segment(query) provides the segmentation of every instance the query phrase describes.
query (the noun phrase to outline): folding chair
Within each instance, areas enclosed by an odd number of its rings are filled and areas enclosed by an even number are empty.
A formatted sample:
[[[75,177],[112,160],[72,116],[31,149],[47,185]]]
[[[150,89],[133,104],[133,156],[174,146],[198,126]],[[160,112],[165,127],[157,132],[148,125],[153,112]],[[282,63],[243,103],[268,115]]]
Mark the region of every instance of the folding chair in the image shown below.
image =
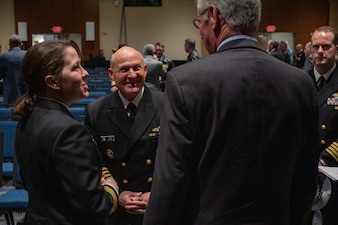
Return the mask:
[[[12,110],[11,108],[7,108],[3,107],[4,108],[0,108],[0,120],[12,120]]]
[[[22,181],[20,173],[20,169],[15,156],[14,156],[14,160],[13,165],[14,165],[13,172],[13,188],[8,189],[5,193],[1,194],[0,195],[0,214],[5,216],[6,221],[7,225],[15,225],[15,223],[13,213],[15,212],[26,211],[28,206],[28,193],[25,189],[21,189],[19,188],[23,188]]]
[[[79,121],[82,122],[84,120],[85,112],[85,108],[83,105],[82,107],[80,106],[76,107],[70,107],[69,110],[74,118]]]
[[[2,139],[2,146],[0,146],[0,147],[2,151],[2,158],[1,156],[2,164],[2,174],[1,172],[2,178],[8,177],[6,178],[12,178],[13,170],[14,147],[15,135],[17,123],[19,121],[1,121],[0,119],[0,133],[2,133],[3,134]]]
[[[88,104],[97,99],[95,98],[83,98],[85,99],[81,99],[75,102],[72,106],[73,107],[84,107]]]
[[[89,98],[99,98],[106,95],[108,93],[104,91],[90,91],[89,94]]]

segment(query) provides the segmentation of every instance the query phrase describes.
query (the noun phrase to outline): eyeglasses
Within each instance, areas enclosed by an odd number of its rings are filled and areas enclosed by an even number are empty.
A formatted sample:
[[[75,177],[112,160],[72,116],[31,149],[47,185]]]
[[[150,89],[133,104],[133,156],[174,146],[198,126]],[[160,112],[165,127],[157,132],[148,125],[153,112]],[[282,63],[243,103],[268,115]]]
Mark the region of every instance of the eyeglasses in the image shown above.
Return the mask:
[[[195,28],[200,29],[200,22],[199,18],[205,14],[207,11],[208,13],[208,8],[204,10],[203,9],[202,13],[192,20],[192,22]]]
[[[324,45],[312,45],[312,49],[315,51],[317,51],[321,48],[320,47],[324,50],[322,51],[326,51],[329,50],[332,46],[333,45],[326,44]]]

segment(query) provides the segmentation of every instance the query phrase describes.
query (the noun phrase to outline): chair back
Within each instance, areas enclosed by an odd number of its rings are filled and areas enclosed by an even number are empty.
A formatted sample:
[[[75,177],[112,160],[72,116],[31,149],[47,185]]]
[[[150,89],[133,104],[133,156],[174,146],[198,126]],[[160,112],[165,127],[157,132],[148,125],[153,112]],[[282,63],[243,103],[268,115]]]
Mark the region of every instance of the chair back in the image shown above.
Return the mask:
[[[0,109],[0,120],[12,120],[12,110],[11,108],[7,108],[3,107],[1,108]]]
[[[71,106],[74,107],[84,107],[88,104],[94,101],[95,100],[97,99],[95,98],[85,98],[78,100]]]
[[[13,186],[14,186],[19,189],[20,189],[24,188],[22,179],[19,165],[17,159],[16,155],[14,155],[13,164]]]
[[[76,107],[70,107],[69,110],[74,118],[79,121],[82,121],[85,115],[85,106],[80,106]]]
[[[3,184],[3,136],[4,136],[2,132],[0,132],[0,160],[1,164],[0,169],[0,188]]]
[[[1,131],[4,135],[3,140],[3,159],[12,161],[14,156],[15,141],[15,137],[16,129],[18,121],[12,120],[14,121],[1,121],[0,119],[0,133]]]

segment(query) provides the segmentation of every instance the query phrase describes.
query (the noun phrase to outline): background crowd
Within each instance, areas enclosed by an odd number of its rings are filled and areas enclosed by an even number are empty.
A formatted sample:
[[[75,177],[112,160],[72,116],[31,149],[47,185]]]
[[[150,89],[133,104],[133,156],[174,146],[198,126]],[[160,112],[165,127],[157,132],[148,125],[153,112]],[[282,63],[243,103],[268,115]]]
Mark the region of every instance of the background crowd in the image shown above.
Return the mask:
[[[285,225],[310,225],[319,222],[325,225],[336,225],[338,208],[338,185],[330,180],[330,199],[318,208],[318,203],[322,196],[322,174],[318,172],[318,166],[338,167],[338,71],[336,59],[338,52],[338,32],[328,25],[315,28],[308,43],[296,45],[294,51],[286,40],[270,40],[266,50],[255,39],[261,16],[261,0],[197,0],[197,16],[192,22],[199,31],[209,55],[202,58],[195,48],[195,40],[189,38],[184,41],[184,49],[188,53],[185,65],[176,66],[171,59],[165,56],[163,43],[145,43],[142,53],[130,46],[122,45],[113,51],[107,70],[113,89],[100,98],[86,105],[84,124],[76,121],[68,110],[78,100],[89,96],[87,79],[90,75],[82,65],[80,51],[72,41],[59,40],[47,41],[31,47],[27,52],[20,49],[20,37],[14,35],[10,38],[11,52],[0,54],[0,74],[8,88],[15,86],[16,93],[4,92],[7,107],[13,106],[16,113],[20,115],[16,136],[16,152],[24,181],[30,196],[25,224],[53,224],[170,225],[175,224],[222,225],[226,224]],[[7,57],[16,51],[21,52],[15,62]],[[106,67],[99,64],[102,52],[93,61],[100,67]],[[66,206],[59,200],[66,199]]]

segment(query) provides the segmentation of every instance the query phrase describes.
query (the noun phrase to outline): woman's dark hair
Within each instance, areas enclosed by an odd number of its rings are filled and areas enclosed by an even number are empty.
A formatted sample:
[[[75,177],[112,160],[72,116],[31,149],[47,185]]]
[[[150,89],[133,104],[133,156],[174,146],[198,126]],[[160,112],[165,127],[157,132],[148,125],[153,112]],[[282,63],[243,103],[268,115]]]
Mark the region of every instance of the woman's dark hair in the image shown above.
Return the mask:
[[[51,75],[55,76],[59,75],[64,66],[64,53],[65,49],[69,47],[73,47],[81,58],[81,54],[79,48],[76,43],[72,41],[60,40],[49,40],[51,41],[46,41],[33,46],[28,50],[23,60],[21,69],[23,78],[28,88],[28,92],[19,99],[14,109],[14,113],[21,115],[24,115],[31,111],[34,106],[36,102],[37,97],[41,96],[45,96],[46,90],[45,78],[47,75]]]

